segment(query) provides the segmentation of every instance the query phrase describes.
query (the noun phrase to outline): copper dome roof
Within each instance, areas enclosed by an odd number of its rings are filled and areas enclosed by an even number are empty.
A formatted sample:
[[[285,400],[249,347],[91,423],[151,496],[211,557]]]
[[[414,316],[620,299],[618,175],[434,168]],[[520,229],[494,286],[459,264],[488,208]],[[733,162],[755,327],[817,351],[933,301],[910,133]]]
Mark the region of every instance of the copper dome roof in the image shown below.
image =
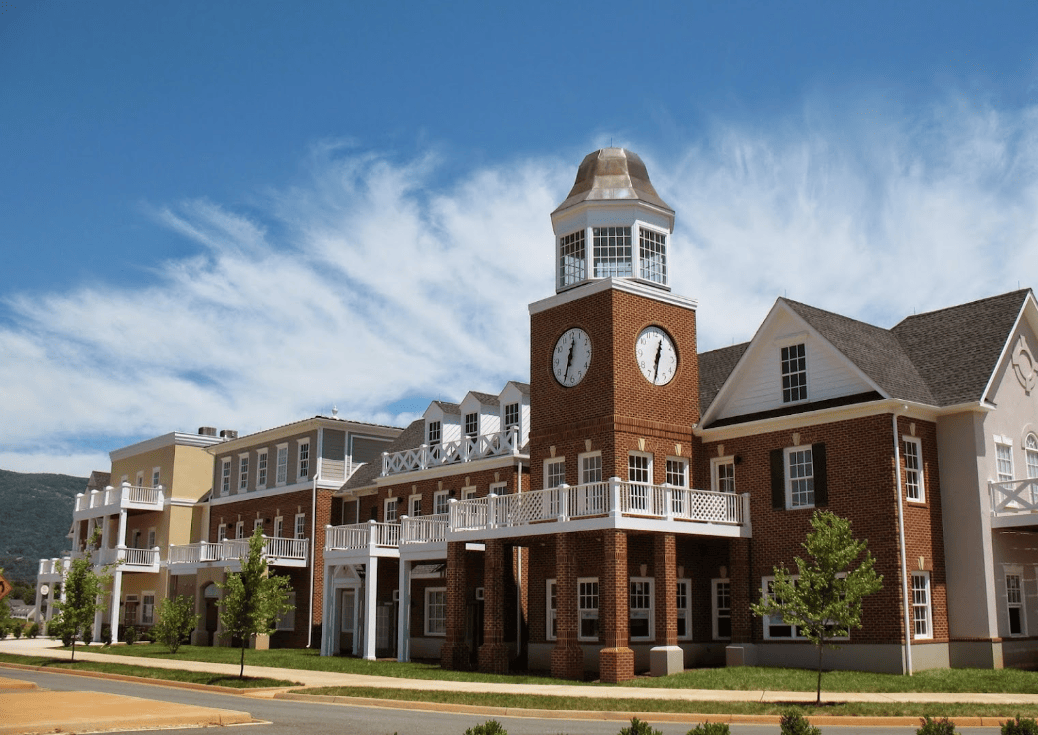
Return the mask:
[[[637,154],[622,148],[604,148],[587,155],[579,166],[575,181],[565,201],[556,208],[556,213],[585,201],[640,200],[674,213],[672,209],[661,199],[651,184],[645,165]]]

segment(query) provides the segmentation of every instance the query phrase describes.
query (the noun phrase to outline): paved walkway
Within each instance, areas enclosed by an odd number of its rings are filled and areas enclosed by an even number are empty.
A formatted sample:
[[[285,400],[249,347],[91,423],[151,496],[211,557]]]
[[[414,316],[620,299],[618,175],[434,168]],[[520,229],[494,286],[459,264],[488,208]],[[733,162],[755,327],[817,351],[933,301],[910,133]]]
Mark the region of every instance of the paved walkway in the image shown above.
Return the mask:
[[[815,692],[700,690],[637,687],[608,687],[560,684],[556,685],[470,682],[406,679],[340,673],[271,668],[245,665],[245,675],[290,680],[306,687],[350,686],[435,691],[545,695],[610,699],[651,699],[687,701],[814,702]],[[840,693],[823,691],[823,702],[874,702],[1038,704],[1038,694],[980,693]],[[101,653],[98,646],[76,649],[76,659],[225,674],[236,677],[238,665],[163,659],[139,658]],[[0,652],[70,659],[72,652],[60,650],[58,641],[39,639],[0,640]],[[24,722],[33,722],[33,713],[54,713],[48,705],[38,704],[24,690],[0,694],[0,710],[7,716],[8,708],[20,703]],[[918,718],[812,718],[814,724],[848,724],[848,719],[859,725],[918,725]],[[145,713],[140,701],[122,697],[128,702],[110,702],[93,710],[95,717],[107,712],[117,720],[125,713]],[[74,730],[82,727],[82,721],[62,728],[50,718],[37,729],[11,729],[0,725],[0,734]],[[247,714],[217,711],[190,713],[199,723],[212,722],[213,717],[226,717],[225,724]],[[289,695],[283,690],[239,691],[243,697],[257,696],[299,698],[307,695]],[[993,726],[999,724],[992,718],[957,718],[959,726]],[[438,705],[434,709],[456,709],[460,711],[485,711],[489,714],[507,714],[496,709]],[[728,720],[771,722],[778,718],[745,716]],[[321,697],[319,701],[342,701],[357,704],[358,700]],[[98,720],[87,719],[93,729],[107,729],[98,725]],[[581,717],[580,713],[558,714],[574,718]],[[382,702],[387,706],[401,706],[397,703]],[[364,704],[379,704],[373,700],[366,700]],[[153,726],[143,720],[140,727]],[[146,712],[154,712],[150,702]],[[419,705],[407,703],[412,708]]]

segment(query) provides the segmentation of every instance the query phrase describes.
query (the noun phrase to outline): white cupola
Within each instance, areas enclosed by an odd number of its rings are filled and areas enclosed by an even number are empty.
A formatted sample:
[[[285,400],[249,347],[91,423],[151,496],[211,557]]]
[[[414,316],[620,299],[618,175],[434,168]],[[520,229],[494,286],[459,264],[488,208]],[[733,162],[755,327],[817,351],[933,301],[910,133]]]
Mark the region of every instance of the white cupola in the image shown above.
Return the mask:
[[[587,155],[579,166],[575,182],[567,198],[551,215],[556,241],[556,293],[562,292],[583,284],[608,278],[626,278],[669,291],[668,254],[669,238],[673,230],[675,212],[658,196],[651,183],[645,165],[637,154],[622,148],[605,148]]]

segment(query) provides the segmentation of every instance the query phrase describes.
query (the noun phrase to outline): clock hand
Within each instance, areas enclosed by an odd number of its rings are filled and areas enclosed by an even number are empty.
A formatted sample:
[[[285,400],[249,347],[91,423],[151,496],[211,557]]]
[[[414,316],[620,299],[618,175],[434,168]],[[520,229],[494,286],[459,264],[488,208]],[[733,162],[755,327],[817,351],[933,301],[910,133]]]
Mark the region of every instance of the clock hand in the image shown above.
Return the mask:
[[[655,358],[654,373],[654,382],[657,380],[662,351],[663,340],[661,339],[659,343]]]
[[[564,382],[568,376],[568,372],[571,366],[573,357],[573,353],[575,344],[575,337],[571,342],[568,354],[567,363],[563,378]]]

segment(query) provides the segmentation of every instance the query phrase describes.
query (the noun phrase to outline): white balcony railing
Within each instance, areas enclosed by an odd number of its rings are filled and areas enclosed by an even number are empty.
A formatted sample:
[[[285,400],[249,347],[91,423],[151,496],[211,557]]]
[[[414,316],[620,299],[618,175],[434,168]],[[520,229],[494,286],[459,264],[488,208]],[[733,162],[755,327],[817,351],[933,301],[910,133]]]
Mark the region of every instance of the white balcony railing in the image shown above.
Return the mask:
[[[505,431],[471,437],[464,437],[458,440],[429,445],[424,444],[419,447],[382,455],[382,476],[425,469],[436,466],[472,461],[489,457],[518,455],[521,448],[519,433],[515,426]]]
[[[121,567],[156,567],[159,563],[160,548],[156,547],[151,549],[135,548],[112,548],[100,549],[93,553],[93,559],[97,564],[106,565],[117,565]]]
[[[989,482],[989,488],[992,516],[1004,516],[1022,513],[1038,512],[1038,478],[1027,479],[999,482]]]
[[[41,559],[39,563],[38,576],[43,577],[63,577],[68,570],[71,562],[71,557],[62,557],[60,558]]]
[[[199,542],[192,544],[171,546],[169,553],[169,564],[194,564],[231,561],[239,560],[248,554],[249,538],[229,539],[219,542]],[[269,564],[290,563],[303,563],[307,560],[308,539],[300,539],[277,537],[264,537],[263,555]]]
[[[384,547],[395,548],[399,546],[401,535],[401,524],[370,521],[364,523],[336,526],[326,526],[325,551],[332,551],[362,549],[373,547]]]
[[[118,487],[109,486],[102,490],[93,490],[89,493],[77,493],[74,510],[78,512],[111,506],[126,507],[145,507],[149,506],[157,510],[161,510],[165,499],[163,486],[148,487],[140,486],[132,486],[127,481]]]
[[[412,517],[404,516],[401,520],[401,544],[445,542],[449,531],[449,513]]]

